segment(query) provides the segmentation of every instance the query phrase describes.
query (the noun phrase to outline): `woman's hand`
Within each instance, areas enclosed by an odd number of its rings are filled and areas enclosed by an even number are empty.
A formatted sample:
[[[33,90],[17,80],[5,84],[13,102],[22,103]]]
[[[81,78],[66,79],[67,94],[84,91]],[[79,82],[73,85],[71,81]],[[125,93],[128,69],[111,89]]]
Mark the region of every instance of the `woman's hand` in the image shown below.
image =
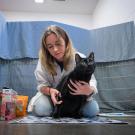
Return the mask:
[[[63,101],[58,101],[58,97],[60,94],[61,93],[57,90],[53,88],[50,88],[50,94],[52,101],[54,105],[59,104],[63,103],[61,102]]]
[[[74,92],[69,92],[73,95],[87,95],[87,96],[91,95],[94,91],[94,87],[89,85],[90,84],[83,81],[77,81],[73,82],[71,79],[70,82],[73,86],[73,87],[68,84],[68,87]]]

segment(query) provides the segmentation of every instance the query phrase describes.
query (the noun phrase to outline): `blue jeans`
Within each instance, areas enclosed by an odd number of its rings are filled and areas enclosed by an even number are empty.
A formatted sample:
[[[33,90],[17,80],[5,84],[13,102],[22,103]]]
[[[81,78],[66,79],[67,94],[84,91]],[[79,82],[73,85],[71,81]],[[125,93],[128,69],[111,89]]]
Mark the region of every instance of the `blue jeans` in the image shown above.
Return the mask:
[[[49,96],[42,95],[35,103],[34,105],[33,112],[36,116],[50,116],[53,111],[53,106],[51,100]],[[96,116],[99,112],[99,107],[96,101],[94,100],[90,100],[92,101],[87,101],[85,105],[84,105],[82,109],[82,113],[84,117],[92,117]]]
[[[99,108],[98,104],[96,100],[92,99],[92,100],[85,102],[87,103],[83,106],[82,111],[82,113],[84,117],[90,117],[88,118],[94,117],[99,114]]]

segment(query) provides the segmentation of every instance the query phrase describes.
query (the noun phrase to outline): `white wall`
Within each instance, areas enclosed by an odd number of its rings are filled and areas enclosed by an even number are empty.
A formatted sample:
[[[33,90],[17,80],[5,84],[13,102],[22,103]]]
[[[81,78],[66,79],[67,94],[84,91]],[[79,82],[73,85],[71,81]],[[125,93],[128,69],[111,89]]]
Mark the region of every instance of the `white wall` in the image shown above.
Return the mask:
[[[91,16],[90,15],[74,14],[45,14],[41,13],[25,12],[3,12],[3,13],[5,17],[6,21],[56,21],[61,23],[68,24],[73,26],[82,27],[80,28],[90,29],[92,26]]]
[[[126,22],[131,21],[135,21],[135,0],[100,0],[95,10],[93,17],[93,26],[91,27],[96,28],[103,27],[112,25]]]
[[[87,29],[92,29],[97,28],[104,27],[121,23],[135,20],[135,0],[99,0],[99,2],[97,6],[93,15],[75,14],[45,14],[41,13],[25,12],[3,12],[4,15],[7,21],[56,21],[62,23],[68,24],[70,25],[79,27]]]

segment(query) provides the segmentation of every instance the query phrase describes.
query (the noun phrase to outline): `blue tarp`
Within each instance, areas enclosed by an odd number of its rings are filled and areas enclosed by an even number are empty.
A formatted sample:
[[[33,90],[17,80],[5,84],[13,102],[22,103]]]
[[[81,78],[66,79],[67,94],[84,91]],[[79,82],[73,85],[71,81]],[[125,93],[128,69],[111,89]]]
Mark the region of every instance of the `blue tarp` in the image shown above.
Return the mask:
[[[96,55],[96,60],[99,62],[104,62],[119,61],[131,59],[134,59],[135,57],[135,52],[134,54],[135,46],[135,31],[134,22],[128,22],[126,23],[120,24],[103,28],[92,30],[90,32],[91,43],[91,47],[95,53]]]
[[[41,40],[43,33],[48,26],[51,25],[57,25],[65,29],[68,33],[72,41],[75,48],[79,51],[87,55],[92,51],[96,52],[95,53],[95,56],[96,62],[102,62],[119,61],[123,60],[134,59],[135,57],[135,52],[134,54],[135,46],[135,33],[134,22],[129,22],[112,26],[107,27],[93,30],[88,30],[77,27],[72,26],[56,22],[48,21],[44,21],[22,22],[6,22],[2,20],[0,20],[0,58],[4,59],[8,59],[13,60],[11,59],[32,58],[38,58],[38,55],[39,49],[41,45]]]
[[[7,34],[5,34],[5,37],[7,37],[7,42],[2,42],[0,50],[0,57],[4,59],[14,59],[27,58],[25,57],[32,58],[38,58],[38,54],[41,43],[41,40],[43,33],[47,27],[47,26],[52,25],[57,25],[64,28],[69,34],[70,37],[74,44],[75,48],[79,49],[77,50],[82,50],[82,54],[83,53],[87,54],[89,50],[88,51],[87,46],[89,42],[90,37],[89,35],[89,31],[87,30],[71,26],[55,22],[50,22],[46,21],[44,22],[34,21],[32,22],[7,22],[5,25],[5,31],[7,28]],[[83,46],[83,51],[82,49]]]
[[[7,53],[8,55],[9,49],[8,51],[7,37],[7,24],[5,20],[5,19],[1,13],[0,14],[0,58],[1,56],[4,57]]]
[[[79,51],[87,55],[92,51],[96,52],[95,53],[95,57],[97,64],[95,72],[95,76],[97,80],[98,87],[98,94],[96,98],[98,102],[101,109],[107,111],[130,111],[135,110],[135,82],[134,84],[135,76],[135,52],[134,54],[135,46],[135,31],[133,22],[129,22],[121,24],[98,29],[92,30],[88,30],[60,23],[48,21],[19,22],[6,22],[4,18],[0,16],[0,88],[5,87],[3,86],[12,88],[18,92],[18,94],[27,95],[29,96],[29,100],[37,92],[36,87],[36,79],[34,75],[34,71],[36,67],[38,59],[38,53],[40,46],[41,38],[44,31],[49,25],[54,24],[63,27],[68,33],[73,43],[75,48]]]

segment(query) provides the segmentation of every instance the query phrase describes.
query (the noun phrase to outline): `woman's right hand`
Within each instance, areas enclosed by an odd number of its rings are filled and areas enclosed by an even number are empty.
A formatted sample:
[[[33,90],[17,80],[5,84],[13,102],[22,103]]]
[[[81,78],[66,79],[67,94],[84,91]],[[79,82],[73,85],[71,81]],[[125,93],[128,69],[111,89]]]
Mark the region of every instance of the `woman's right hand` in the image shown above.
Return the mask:
[[[58,102],[58,97],[60,93],[57,89],[51,88],[50,89],[50,93],[51,99],[54,105],[59,104],[63,103],[62,102],[61,100],[59,101]]]

